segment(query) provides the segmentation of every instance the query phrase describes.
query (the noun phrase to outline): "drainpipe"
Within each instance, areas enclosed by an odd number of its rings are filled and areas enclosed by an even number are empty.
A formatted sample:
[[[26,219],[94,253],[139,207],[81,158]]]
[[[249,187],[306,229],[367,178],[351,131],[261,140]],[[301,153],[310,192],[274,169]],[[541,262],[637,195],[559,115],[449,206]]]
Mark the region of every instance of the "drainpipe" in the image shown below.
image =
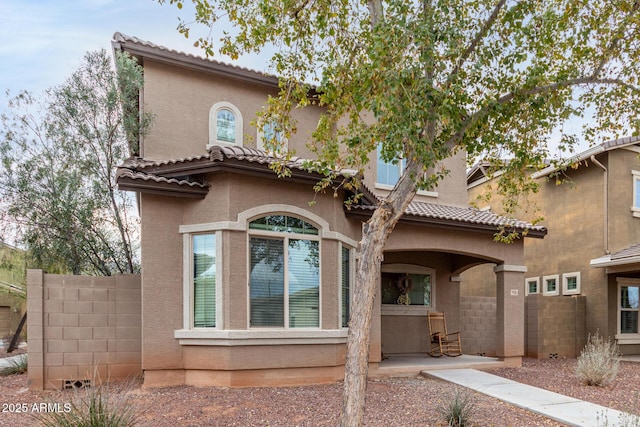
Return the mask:
[[[608,225],[608,218],[609,214],[608,203],[608,171],[606,167],[595,158],[595,155],[591,155],[590,159],[593,163],[603,169],[604,173],[604,195],[603,199],[604,205],[604,225],[603,230],[604,240],[604,244],[605,256],[610,254],[609,248]]]

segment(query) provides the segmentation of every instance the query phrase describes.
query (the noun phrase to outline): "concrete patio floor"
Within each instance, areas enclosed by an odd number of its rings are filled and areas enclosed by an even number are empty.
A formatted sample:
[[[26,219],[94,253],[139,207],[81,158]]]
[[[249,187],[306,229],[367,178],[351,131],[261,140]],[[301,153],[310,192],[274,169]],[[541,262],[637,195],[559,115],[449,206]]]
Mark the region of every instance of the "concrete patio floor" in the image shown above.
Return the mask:
[[[440,357],[432,357],[426,354],[412,354],[408,355],[396,355],[388,356],[376,366],[369,366],[369,377],[406,377],[417,376],[424,371],[448,369],[483,369],[513,366],[513,362],[506,362],[497,358],[463,354],[463,355],[455,357],[444,356]]]

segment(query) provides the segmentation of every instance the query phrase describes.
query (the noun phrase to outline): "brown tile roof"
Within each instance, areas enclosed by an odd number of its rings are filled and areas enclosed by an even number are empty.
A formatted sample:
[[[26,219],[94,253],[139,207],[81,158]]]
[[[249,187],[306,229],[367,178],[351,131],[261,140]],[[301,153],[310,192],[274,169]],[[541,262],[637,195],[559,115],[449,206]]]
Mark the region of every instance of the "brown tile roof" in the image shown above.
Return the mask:
[[[468,228],[474,228],[496,232],[499,228],[504,227],[521,232],[526,231],[532,237],[543,237],[548,232],[545,226],[536,226],[524,221],[517,220],[498,215],[489,211],[485,211],[470,207],[461,207],[414,201],[408,207],[405,215],[401,221],[408,222],[417,222],[428,223],[435,226],[454,226]],[[351,209],[367,211],[372,211],[377,207],[370,205],[357,205]]]
[[[112,38],[112,45],[114,50],[123,50],[128,52],[135,57],[146,57],[167,63],[171,63],[203,71],[215,73],[234,78],[272,87],[278,87],[278,78],[258,71],[214,60],[164,47],[148,41],[116,32]]]
[[[256,149],[234,146],[211,146],[206,154],[197,156],[155,161],[140,159],[130,159],[118,168],[118,186],[123,189],[184,197],[206,197],[208,186],[197,181],[198,175],[224,170],[232,170],[238,173],[260,174],[270,177],[277,177],[270,167],[273,163],[283,160]],[[521,232],[527,231],[530,237],[543,237],[546,233],[546,227],[535,226],[527,222],[510,219],[490,212],[468,207],[461,207],[419,202],[411,202],[402,221],[428,223],[435,226],[463,228],[495,232],[502,226]],[[364,195],[357,205],[352,205],[346,213],[366,216],[370,215],[377,206],[380,199],[365,186],[361,185],[360,190]],[[303,159],[293,158],[285,163],[292,172],[292,179],[316,182],[323,177],[306,170]],[[348,178],[354,172],[347,171],[343,175]]]

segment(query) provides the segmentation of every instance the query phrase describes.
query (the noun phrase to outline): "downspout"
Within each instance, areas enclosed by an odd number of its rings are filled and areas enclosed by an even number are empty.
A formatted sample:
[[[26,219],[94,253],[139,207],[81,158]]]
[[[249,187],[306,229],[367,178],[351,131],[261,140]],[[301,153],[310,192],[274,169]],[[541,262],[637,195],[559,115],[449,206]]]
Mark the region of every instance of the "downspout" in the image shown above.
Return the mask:
[[[595,158],[595,155],[591,155],[590,159],[593,163],[603,169],[604,173],[604,185],[603,183],[604,191],[603,201],[604,207],[604,225],[603,230],[605,255],[610,255],[609,247],[608,218],[609,214],[608,203],[608,171],[606,167]]]

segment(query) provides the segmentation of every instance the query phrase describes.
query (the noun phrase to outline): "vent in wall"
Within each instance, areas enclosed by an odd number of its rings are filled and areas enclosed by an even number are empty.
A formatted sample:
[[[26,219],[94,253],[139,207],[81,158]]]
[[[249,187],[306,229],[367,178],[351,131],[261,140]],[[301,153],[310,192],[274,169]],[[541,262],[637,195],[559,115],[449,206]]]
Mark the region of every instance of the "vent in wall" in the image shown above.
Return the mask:
[[[64,380],[64,384],[63,387],[65,390],[76,389],[81,389],[90,388],[91,386],[91,380],[87,379],[82,379],[84,380]]]

